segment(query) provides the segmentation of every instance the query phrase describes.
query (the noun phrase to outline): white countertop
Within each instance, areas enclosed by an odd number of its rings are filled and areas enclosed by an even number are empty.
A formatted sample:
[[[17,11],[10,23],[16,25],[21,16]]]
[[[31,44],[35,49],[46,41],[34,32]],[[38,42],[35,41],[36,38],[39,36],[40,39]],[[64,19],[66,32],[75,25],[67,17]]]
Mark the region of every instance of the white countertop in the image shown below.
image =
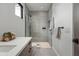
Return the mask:
[[[16,56],[24,49],[27,44],[31,41],[32,37],[17,37],[17,38],[11,41],[5,42],[0,42],[0,46],[3,45],[16,45],[16,47],[15,47],[11,50],[8,52],[0,52],[0,56]]]

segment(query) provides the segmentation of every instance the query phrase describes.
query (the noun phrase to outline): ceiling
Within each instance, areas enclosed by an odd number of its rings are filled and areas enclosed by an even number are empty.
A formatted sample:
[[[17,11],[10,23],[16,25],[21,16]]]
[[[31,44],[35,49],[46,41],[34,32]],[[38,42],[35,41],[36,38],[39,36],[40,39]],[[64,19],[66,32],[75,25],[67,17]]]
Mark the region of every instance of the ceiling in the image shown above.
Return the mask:
[[[30,11],[48,11],[51,4],[52,3],[26,3],[26,4]]]

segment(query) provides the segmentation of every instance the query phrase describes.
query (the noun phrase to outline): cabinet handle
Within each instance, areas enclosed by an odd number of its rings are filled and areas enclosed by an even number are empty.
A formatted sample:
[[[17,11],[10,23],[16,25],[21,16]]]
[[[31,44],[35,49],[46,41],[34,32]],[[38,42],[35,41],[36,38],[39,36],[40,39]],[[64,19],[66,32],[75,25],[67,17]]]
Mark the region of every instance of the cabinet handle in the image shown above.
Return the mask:
[[[30,47],[28,52],[30,53],[32,48],[31,49]]]

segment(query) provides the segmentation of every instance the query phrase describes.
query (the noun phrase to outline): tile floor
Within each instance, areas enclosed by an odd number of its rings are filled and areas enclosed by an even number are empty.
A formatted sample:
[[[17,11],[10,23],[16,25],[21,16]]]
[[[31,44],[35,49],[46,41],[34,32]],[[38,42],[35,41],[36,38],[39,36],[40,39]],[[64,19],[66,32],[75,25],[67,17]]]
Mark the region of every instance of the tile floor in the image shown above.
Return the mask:
[[[48,42],[32,42],[32,46],[33,50],[32,52],[32,56],[56,56],[55,52],[53,50],[49,44]]]

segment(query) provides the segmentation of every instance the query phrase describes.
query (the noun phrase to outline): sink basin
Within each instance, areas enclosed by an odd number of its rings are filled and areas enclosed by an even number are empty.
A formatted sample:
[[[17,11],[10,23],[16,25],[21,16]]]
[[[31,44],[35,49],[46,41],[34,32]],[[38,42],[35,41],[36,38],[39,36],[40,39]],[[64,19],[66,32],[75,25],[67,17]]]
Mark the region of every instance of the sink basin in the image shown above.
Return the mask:
[[[17,46],[15,45],[0,45],[0,52],[8,52]]]

